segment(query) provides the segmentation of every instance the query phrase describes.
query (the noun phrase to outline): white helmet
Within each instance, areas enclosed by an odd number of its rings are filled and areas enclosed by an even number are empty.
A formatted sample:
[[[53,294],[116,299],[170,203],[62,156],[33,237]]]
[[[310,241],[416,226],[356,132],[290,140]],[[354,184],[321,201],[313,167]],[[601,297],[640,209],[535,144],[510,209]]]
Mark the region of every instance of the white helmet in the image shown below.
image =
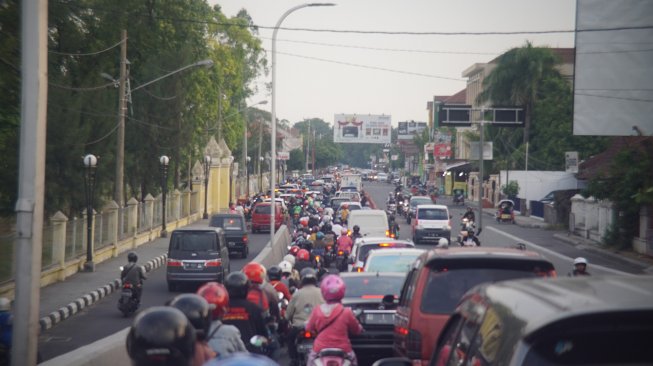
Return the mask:
[[[445,238],[440,238],[436,247],[439,248],[445,248],[449,246],[449,241]]]
[[[284,256],[283,261],[290,263],[291,267],[294,266],[296,258],[292,254],[288,254]]]
[[[293,265],[289,262],[285,260],[281,262],[280,261],[279,266],[280,268],[282,273],[288,273],[288,274],[292,273]]]
[[[2,297],[0,297],[0,312],[5,312],[10,310],[10,307],[11,303],[9,299]]]
[[[576,258],[575,258],[573,263],[574,265],[581,264],[587,265],[588,263],[587,259],[583,257],[578,257]]]

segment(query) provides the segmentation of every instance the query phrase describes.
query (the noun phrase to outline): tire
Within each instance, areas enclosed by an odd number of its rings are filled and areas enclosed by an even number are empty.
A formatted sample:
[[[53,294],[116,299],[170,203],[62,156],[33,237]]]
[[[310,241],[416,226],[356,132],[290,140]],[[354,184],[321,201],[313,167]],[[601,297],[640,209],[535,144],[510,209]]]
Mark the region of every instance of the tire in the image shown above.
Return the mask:
[[[246,246],[244,250],[242,250],[241,254],[241,258],[246,259],[248,255],[248,246],[247,248]]]
[[[172,282],[168,282],[167,285],[168,287],[168,291],[171,292],[175,292],[177,288],[177,286],[176,284]]]

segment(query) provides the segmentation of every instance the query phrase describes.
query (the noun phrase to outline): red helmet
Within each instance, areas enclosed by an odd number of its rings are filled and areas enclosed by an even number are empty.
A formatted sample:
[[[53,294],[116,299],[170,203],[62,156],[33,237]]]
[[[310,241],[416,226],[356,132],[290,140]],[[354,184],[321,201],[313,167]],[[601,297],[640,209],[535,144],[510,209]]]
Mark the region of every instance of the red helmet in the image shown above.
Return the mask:
[[[251,262],[243,266],[242,271],[250,281],[252,283],[258,284],[262,284],[266,276],[266,269],[260,264],[255,262]]]
[[[297,254],[296,258],[301,261],[309,261],[310,257],[310,256],[309,252],[305,249],[300,249]]]
[[[290,248],[289,253],[290,254],[294,256],[298,256],[297,255],[301,248],[298,246],[295,245]]]
[[[229,296],[228,292],[225,287],[221,284],[216,282],[209,282],[202,286],[198,289],[197,294],[203,297],[209,304],[213,304],[215,307],[212,312],[212,320],[221,319],[224,314],[228,311],[229,300]]]

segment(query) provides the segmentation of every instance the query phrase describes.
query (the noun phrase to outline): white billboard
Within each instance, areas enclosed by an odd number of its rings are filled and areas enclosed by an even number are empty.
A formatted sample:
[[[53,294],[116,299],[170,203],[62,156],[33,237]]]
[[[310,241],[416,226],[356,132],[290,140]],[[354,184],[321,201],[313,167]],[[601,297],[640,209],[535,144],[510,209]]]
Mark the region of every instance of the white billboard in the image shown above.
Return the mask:
[[[335,114],[334,119],[334,142],[339,143],[372,143],[385,144],[391,142],[391,116],[387,115],[367,115],[345,114]]]

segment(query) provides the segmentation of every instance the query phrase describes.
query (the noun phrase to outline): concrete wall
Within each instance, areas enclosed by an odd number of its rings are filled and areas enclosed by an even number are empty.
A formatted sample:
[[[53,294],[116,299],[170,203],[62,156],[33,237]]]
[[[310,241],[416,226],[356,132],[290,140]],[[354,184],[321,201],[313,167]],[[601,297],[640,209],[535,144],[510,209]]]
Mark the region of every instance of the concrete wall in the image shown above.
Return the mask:
[[[585,188],[577,180],[573,173],[568,173],[560,171],[519,171],[511,170],[509,171],[501,170],[499,180],[500,187],[504,185],[509,181],[517,181],[519,185],[520,189],[518,197],[528,200],[539,200],[552,191],[559,190]]]

